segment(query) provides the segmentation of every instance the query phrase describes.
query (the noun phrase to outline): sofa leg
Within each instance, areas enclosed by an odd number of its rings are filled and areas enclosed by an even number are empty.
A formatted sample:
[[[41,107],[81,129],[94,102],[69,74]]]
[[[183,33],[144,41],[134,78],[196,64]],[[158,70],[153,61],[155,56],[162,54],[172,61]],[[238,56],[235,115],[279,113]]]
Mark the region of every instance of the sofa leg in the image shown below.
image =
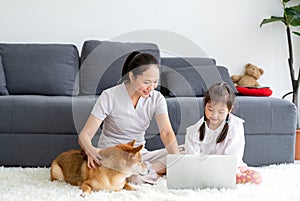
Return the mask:
[[[300,129],[297,129],[296,131],[296,135],[295,150],[295,160],[300,160]]]

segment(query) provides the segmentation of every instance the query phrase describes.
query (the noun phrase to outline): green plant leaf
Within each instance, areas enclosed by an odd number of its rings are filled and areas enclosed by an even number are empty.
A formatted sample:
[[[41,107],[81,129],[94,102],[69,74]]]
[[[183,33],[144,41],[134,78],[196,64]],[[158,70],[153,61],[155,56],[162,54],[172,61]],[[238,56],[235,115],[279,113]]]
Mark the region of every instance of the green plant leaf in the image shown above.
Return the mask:
[[[275,16],[271,16],[271,18],[267,19],[263,19],[263,20],[260,25],[260,27],[265,24],[274,22],[279,21],[281,21],[286,24],[285,19],[282,17]]]
[[[289,7],[285,8],[284,13],[287,18],[287,24],[289,24],[293,26],[299,26],[300,24],[300,5],[296,5],[298,6]]]
[[[291,0],[283,0],[284,3],[286,3],[290,1]]]
[[[298,32],[293,31],[294,34],[300,36],[300,33]]]
[[[298,12],[300,12],[300,4],[295,6],[289,7],[290,8]]]

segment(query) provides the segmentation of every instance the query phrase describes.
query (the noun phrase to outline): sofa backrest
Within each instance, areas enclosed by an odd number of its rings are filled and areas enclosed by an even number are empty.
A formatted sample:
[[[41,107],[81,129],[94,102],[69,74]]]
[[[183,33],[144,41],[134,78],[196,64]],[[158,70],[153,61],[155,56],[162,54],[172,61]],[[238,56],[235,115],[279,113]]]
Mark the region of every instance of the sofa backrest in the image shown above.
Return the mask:
[[[183,58],[178,57],[176,58],[161,58],[161,92],[164,96],[177,97],[203,96],[206,90],[212,85],[216,83],[223,82],[227,82],[231,87],[235,93],[238,93],[231,79],[227,68],[220,66],[216,66],[216,61],[212,58],[205,58],[195,57],[189,58],[181,57]]]
[[[189,57],[170,57],[160,58],[160,53],[159,48],[156,44],[150,43],[117,42],[93,40],[88,40],[84,42],[81,52],[81,60],[79,56],[76,46],[69,44],[10,44],[0,43],[0,95],[29,94],[54,95],[78,95],[80,90],[80,95],[99,95],[104,90],[117,84],[121,77],[121,73],[123,64],[128,55],[133,51],[139,51],[149,53],[155,56],[161,64],[161,69],[160,84],[158,88],[164,96],[169,97],[203,96],[208,87],[215,83],[223,81],[227,82],[237,94],[236,89],[230,78],[227,68],[216,65],[216,61],[211,58]]]
[[[9,93],[7,89],[6,83],[5,72],[4,74],[4,69],[2,61],[2,57],[0,54],[0,95],[8,95]]]
[[[0,46],[0,55],[2,59],[2,63],[6,80],[6,84],[9,94],[13,95],[16,94],[30,94],[53,95],[64,95],[69,96],[78,94],[78,87],[75,82],[79,67],[79,55],[76,46],[69,44],[6,44],[2,43]]]
[[[102,93],[102,91],[115,85],[120,81],[123,64],[128,56],[131,52],[136,51],[143,52],[151,54],[160,62],[160,53],[159,49],[157,45],[152,43],[126,42],[99,41],[99,40],[89,40],[84,42],[81,53],[80,80],[80,95],[92,95],[96,94],[98,95]]]

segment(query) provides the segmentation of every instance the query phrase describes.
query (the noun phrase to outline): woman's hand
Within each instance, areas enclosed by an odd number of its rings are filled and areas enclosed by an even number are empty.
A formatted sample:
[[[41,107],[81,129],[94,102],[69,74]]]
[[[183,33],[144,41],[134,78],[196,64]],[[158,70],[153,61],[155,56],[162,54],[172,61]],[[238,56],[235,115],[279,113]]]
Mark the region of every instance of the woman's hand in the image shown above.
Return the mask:
[[[79,135],[78,140],[78,142],[81,148],[84,150],[88,157],[88,167],[91,168],[96,168],[96,164],[94,163],[100,164],[101,157],[100,154],[100,149],[97,148],[92,145],[91,141],[93,137],[99,128],[102,122],[103,121],[99,119],[92,115],[90,115],[87,121]]]
[[[160,114],[155,117],[156,119],[157,124],[160,131],[160,136],[163,143],[166,149],[169,154],[179,154],[178,144],[176,138],[176,137],[172,128],[169,118],[167,114]]]
[[[93,147],[90,148],[89,147],[87,151],[86,149],[86,153],[88,157],[88,164],[87,164],[89,168],[96,168],[96,164],[95,164],[96,162],[99,166],[101,164],[101,160],[102,158],[100,153],[101,149]]]

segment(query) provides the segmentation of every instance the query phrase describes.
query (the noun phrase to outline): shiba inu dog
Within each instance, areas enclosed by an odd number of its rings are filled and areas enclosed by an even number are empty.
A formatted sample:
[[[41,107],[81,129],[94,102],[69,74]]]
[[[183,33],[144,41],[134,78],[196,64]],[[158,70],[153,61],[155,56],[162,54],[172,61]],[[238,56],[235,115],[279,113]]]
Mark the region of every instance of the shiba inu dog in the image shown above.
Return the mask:
[[[57,180],[60,181],[64,181],[73,185],[81,186],[79,187],[83,190],[82,196],[88,195],[93,191],[105,190],[114,191],[118,191],[123,189],[130,190],[134,190],[134,188],[127,183],[126,178],[137,174],[144,175],[148,173],[148,170],[146,166],[142,161],[140,151],[143,147],[143,145],[134,148],[135,139],[127,144],[121,144],[103,149],[100,151],[101,159],[101,165],[99,165],[95,168],[89,168],[87,164],[87,156],[83,150],[70,150],[62,153],[53,160],[50,171],[51,177],[51,181]]]

